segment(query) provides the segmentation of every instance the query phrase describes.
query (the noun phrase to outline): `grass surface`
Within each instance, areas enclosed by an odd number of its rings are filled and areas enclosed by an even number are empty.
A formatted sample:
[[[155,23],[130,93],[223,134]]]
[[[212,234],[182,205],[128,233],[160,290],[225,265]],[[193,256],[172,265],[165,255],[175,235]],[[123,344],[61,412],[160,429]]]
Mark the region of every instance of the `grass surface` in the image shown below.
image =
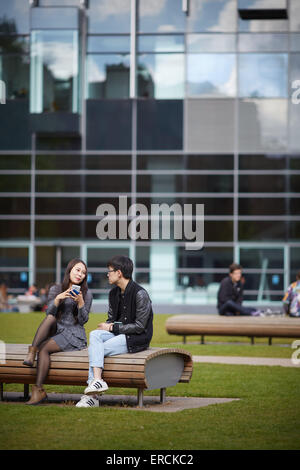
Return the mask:
[[[59,405],[28,407],[21,403],[1,403],[0,408],[0,449],[106,449],[110,450],[127,449],[258,449],[299,449],[300,439],[299,423],[300,417],[299,393],[300,387],[300,368],[208,364],[195,364],[192,380],[189,384],[180,384],[167,390],[167,396],[216,397],[239,398],[239,401],[172,413],[155,413],[126,408],[116,409],[106,407],[91,409],[79,409],[69,405]],[[167,336],[164,325],[168,315],[155,315],[153,346],[175,346],[190,350],[194,354],[259,356],[266,357],[291,357],[292,348],[279,346],[282,341],[269,347],[263,339],[252,346],[247,338],[207,338],[215,343],[206,345],[188,344],[182,345],[180,337]],[[7,342],[30,343],[33,335],[42,318],[43,314],[0,314],[0,339]],[[46,386],[48,392],[82,393],[82,387],[66,387]],[[93,314],[86,327],[87,333],[95,328],[106,316]],[[109,388],[109,394],[134,394],[135,390]],[[5,385],[5,390],[23,390],[20,384]],[[146,395],[158,395],[158,390],[146,393]],[[195,341],[194,336],[187,339]]]

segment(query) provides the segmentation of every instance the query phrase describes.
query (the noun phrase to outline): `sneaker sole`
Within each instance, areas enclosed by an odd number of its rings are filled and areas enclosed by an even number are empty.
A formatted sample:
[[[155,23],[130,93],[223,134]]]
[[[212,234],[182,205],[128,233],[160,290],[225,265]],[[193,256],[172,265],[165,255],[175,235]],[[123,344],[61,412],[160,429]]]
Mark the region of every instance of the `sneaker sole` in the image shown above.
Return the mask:
[[[97,394],[101,395],[106,391],[108,390],[108,386],[107,388],[104,388],[100,390],[91,390],[85,389],[84,392],[85,395],[92,395]]]

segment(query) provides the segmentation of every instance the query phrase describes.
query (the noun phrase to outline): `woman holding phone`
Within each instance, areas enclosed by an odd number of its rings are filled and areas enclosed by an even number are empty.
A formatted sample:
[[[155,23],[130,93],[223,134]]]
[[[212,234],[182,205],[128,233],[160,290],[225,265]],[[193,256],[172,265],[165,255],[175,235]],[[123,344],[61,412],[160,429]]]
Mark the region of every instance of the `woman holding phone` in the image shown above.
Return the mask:
[[[35,405],[44,400],[47,396],[43,388],[43,384],[48,374],[50,363],[50,354],[62,351],[68,351],[84,349],[87,345],[86,333],[83,325],[88,321],[89,313],[92,302],[92,295],[87,286],[87,266],[82,260],[75,258],[68,263],[62,283],[52,286],[49,291],[48,298],[48,306],[46,312],[46,317],[40,325],[36,333],[32,344],[29,348],[28,354],[23,364],[33,368],[36,353],[38,353],[36,385],[32,387],[32,393],[31,398],[26,404],[31,405]]]

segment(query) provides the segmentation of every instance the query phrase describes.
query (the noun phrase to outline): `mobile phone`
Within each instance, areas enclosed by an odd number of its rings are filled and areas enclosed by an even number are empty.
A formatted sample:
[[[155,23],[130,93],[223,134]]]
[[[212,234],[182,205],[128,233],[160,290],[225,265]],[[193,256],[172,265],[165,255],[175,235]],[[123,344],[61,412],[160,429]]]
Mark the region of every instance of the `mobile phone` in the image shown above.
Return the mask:
[[[117,325],[121,325],[124,323],[116,321],[113,323]]]
[[[72,285],[70,293],[72,295],[77,295],[79,294],[81,289],[79,285]]]

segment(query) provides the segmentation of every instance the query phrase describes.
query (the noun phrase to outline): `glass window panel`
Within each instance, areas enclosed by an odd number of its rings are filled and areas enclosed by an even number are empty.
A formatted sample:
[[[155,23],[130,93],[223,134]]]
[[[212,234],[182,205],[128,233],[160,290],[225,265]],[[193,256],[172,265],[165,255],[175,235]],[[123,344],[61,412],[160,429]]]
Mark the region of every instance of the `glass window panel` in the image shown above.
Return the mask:
[[[167,32],[184,31],[185,21],[185,15],[182,9],[182,0],[166,0],[158,2],[156,0],[155,2],[147,0],[139,0],[139,5],[138,12],[139,16],[138,21],[138,25],[139,31],[149,33],[160,32]]]
[[[216,268],[214,269],[227,268],[232,263],[233,257],[233,248],[219,247],[204,247],[202,250],[193,252],[186,250],[182,247],[177,247],[177,268],[210,268],[208,269]]]
[[[137,159],[137,169],[146,170],[156,170],[163,169],[178,170],[182,169],[189,170],[219,170],[233,169],[233,155],[203,155],[198,155],[139,155]]]
[[[41,221],[36,219],[35,230],[36,238],[49,240],[50,239],[79,239],[84,238],[84,221],[81,226],[81,221],[65,220],[62,225],[61,220],[56,221],[50,220],[45,220]],[[96,240],[96,221],[95,224],[95,228],[94,235]]]
[[[182,100],[139,100],[137,104],[137,112],[138,116],[137,123],[137,133],[138,141],[137,145],[138,149],[149,150],[181,150],[183,143],[183,104]]]
[[[12,247],[1,247],[0,250],[0,265],[8,268],[15,267],[22,267],[27,268],[29,260],[28,259],[28,248]]]
[[[189,14],[187,17],[187,27],[189,32],[199,31],[222,32],[236,32],[236,19],[237,13],[236,4],[236,0],[194,0],[190,2],[190,9]]]
[[[16,197],[12,198],[0,198],[0,214],[7,214],[11,215],[16,214],[30,214],[30,199],[28,198],[19,198]]]
[[[298,0],[290,0],[289,5],[290,28],[291,31],[296,31],[294,32],[300,31],[300,4]]]
[[[0,192],[26,192],[30,191],[30,184],[31,186],[30,176],[24,175],[3,175],[1,176],[0,177]]]
[[[293,192],[300,192],[300,175],[291,175],[290,178],[290,191]]]
[[[285,215],[287,210],[287,200],[278,198],[274,199],[275,198],[239,198],[239,214],[243,216],[247,216],[276,215]]]
[[[74,258],[80,258],[80,247],[78,246],[62,246],[61,249],[61,263],[63,267],[66,267],[70,260]]]
[[[156,99],[179,99],[184,97],[184,54],[171,53],[169,54],[143,54],[138,56],[138,95],[142,97],[152,97]]]
[[[300,215],[300,199],[298,198],[293,198],[288,200],[290,204],[290,211],[291,215]]]
[[[235,104],[233,99],[220,99],[216,100],[212,99],[191,99],[186,101],[186,118],[187,122],[186,129],[186,142],[187,150],[193,152],[199,152],[199,148],[203,152],[212,153],[219,152],[221,153],[234,151],[235,119]]]
[[[300,51],[300,34],[290,34],[290,50],[293,51]]]
[[[286,240],[286,225],[280,221],[239,221],[239,239],[242,241],[255,241],[259,242],[264,241],[278,241],[282,242],[282,241]]]
[[[287,164],[287,159],[285,155],[277,154],[269,154],[265,155],[261,154],[257,155],[254,154],[250,155],[239,155],[239,166],[240,170],[257,170],[255,169],[276,170],[285,169]]]
[[[0,155],[0,169],[6,170],[10,169],[21,170],[30,170],[31,168],[31,157],[28,155]]]
[[[1,53],[24,54],[29,53],[29,36],[24,36],[4,35],[0,35],[0,53]]]
[[[265,248],[240,248],[240,262],[244,269],[263,269],[265,266],[265,269],[284,269],[284,254],[283,249],[279,248],[271,248],[273,249]]]
[[[39,6],[54,6],[58,7],[63,6],[80,6],[80,0],[39,0]]]
[[[128,98],[129,96],[130,59],[129,55],[106,55],[94,54],[92,55],[88,55],[87,62],[87,98],[93,99],[112,98]]]
[[[236,52],[236,36],[233,34],[215,34],[211,33],[209,34],[189,34],[186,36],[187,46],[187,52],[190,53],[217,52]]]
[[[138,35],[138,52],[142,53],[149,52],[184,52],[184,35],[171,35]]]
[[[257,33],[244,33],[238,35],[238,50],[241,52],[269,52],[273,51],[280,52],[285,52],[289,49],[288,42],[289,38],[287,34],[279,34]]]
[[[153,176],[137,176],[137,191],[140,192],[233,192],[233,177],[230,175],[197,175],[193,176],[187,175],[183,177],[178,175],[157,175]]]
[[[101,35],[100,36],[92,35],[88,35],[87,51],[88,53],[113,52],[117,52],[130,53],[130,35],[115,36],[109,35],[105,36]]]
[[[59,29],[78,29],[78,12],[77,8],[53,8],[31,8],[31,29],[48,29],[52,28]]]
[[[131,184],[131,177],[126,175],[88,175],[84,176],[74,175],[54,175],[50,177],[47,175],[40,175],[36,177],[36,188],[37,192],[74,192],[78,193],[78,191],[85,192],[120,192],[120,188],[122,188],[122,192],[130,192]]]
[[[175,203],[181,204],[182,212],[184,211],[184,204],[191,204],[195,214],[196,208],[196,204],[204,204],[204,215],[233,215],[233,198],[206,198],[200,197],[196,198],[164,197],[160,196],[159,198],[137,198],[137,203],[143,204],[147,208],[149,215],[151,212],[151,204],[167,204],[171,207]]]
[[[91,272],[93,268],[103,268],[104,270],[103,275],[107,278],[106,274],[107,270],[107,262],[115,256],[129,256],[129,248],[123,248],[116,246],[112,248],[87,248],[87,264]]]
[[[75,31],[34,31],[32,35],[31,60],[31,84],[30,107],[32,113],[63,111],[78,112],[78,33]]]
[[[298,244],[300,237],[300,225],[299,221],[294,221],[289,223],[289,240],[293,242],[297,242]]]
[[[89,0],[88,19],[88,29],[89,33],[130,33],[130,10],[131,0]]]
[[[36,155],[36,170],[61,170],[66,169],[75,170],[79,169],[90,170],[131,170],[131,155]],[[1,157],[0,158],[0,168],[1,166]]]
[[[300,170],[300,155],[296,155],[294,156],[290,156],[289,158],[290,164],[289,162],[290,169],[293,169]]]
[[[288,58],[287,54],[240,54],[239,61],[239,97],[287,97],[287,79],[288,69],[287,71]]]
[[[0,274],[1,282],[3,282],[8,288],[8,294],[12,294],[13,296],[17,294],[24,294],[24,293],[28,288],[28,272],[24,270],[23,271],[9,272],[3,272]],[[13,293],[10,289],[14,289]]]
[[[187,92],[189,96],[199,96],[208,97],[212,96],[221,97],[226,96],[230,97],[236,95],[236,58],[235,54],[187,54]]]
[[[254,290],[258,291],[261,286],[261,282],[263,282],[263,288],[264,296],[268,296],[267,290],[274,290],[283,291],[284,285],[284,277],[282,273],[269,273],[265,275],[262,271],[262,273],[245,273],[244,276],[245,279],[244,290]]]
[[[299,271],[300,261],[300,247],[291,247],[290,250],[290,266],[293,271]],[[293,280],[294,280],[295,276],[290,279]]]
[[[284,32],[288,31],[288,27],[289,23],[288,20],[243,20],[239,18],[238,26],[240,32],[256,32],[254,33],[263,32]]]
[[[46,215],[55,214],[67,214],[71,215],[78,214],[85,214],[84,207],[85,209],[85,200],[80,198],[51,198],[36,198],[35,206],[36,214],[48,214]]]
[[[23,220],[20,224],[20,220],[2,220],[1,225],[0,238],[6,240],[24,240],[30,238],[30,220]]]
[[[25,55],[0,55],[0,80],[5,81],[6,91],[6,99],[9,100],[24,100],[29,98],[29,57]]]
[[[281,152],[285,150],[287,146],[287,100],[275,99],[268,99],[252,100],[248,99],[239,101],[239,130],[238,134],[239,140],[239,147],[241,152],[262,152],[266,151],[275,152]]]
[[[53,151],[59,150],[57,151],[72,150],[81,150],[81,137],[77,135],[70,135],[66,136],[58,134],[50,135],[46,135],[48,134],[43,135],[37,134],[36,139],[36,150],[49,150]]]
[[[219,284],[224,277],[224,273],[178,273],[176,277],[177,277],[177,283],[179,288],[183,289],[187,288],[191,288],[195,289],[195,291],[199,290],[199,301],[206,302],[208,295],[207,289],[210,284]],[[183,293],[183,295],[189,296],[190,292],[186,293],[188,294]],[[216,301],[216,292],[215,294],[215,303]],[[203,294],[203,301],[201,298]],[[209,297],[211,302],[211,295],[210,297]],[[213,288],[216,286],[212,286]]]
[[[142,247],[137,246],[136,249],[136,263],[135,261],[136,268],[143,268],[150,269],[150,247],[146,247],[142,246]]]
[[[290,93],[292,96],[296,92],[298,100],[299,98],[300,92],[299,87],[300,89],[300,85],[298,85],[296,89],[293,86],[293,82],[299,80],[300,80],[300,54],[295,53],[291,53],[293,54],[290,54],[290,70],[291,76],[290,78],[292,86],[290,88]],[[293,102],[292,105],[294,104]],[[291,106],[294,107],[296,106]]]
[[[233,238],[233,221],[222,221],[220,224],[220,221],[205,221],[204,230],[204,238],[205,238],[204,242],[232,242]]]
[[[287,190],[287,186],[286,177],[282,175],[239,175],[239,191],[242,192],[284,192]]]
[[[114,99],[112,100],[87,100],[87,150],[126,150],[131,149],[131,100],[118,100]]]
[[[0,18],[4,18],[3,19],[0,25],[0,32],[8,33],[12,33],[23,34],[29,33],[29,12],[30,10],[29,1],[23,0],[24,1],[16,0],[1,0],[0,5]]]

